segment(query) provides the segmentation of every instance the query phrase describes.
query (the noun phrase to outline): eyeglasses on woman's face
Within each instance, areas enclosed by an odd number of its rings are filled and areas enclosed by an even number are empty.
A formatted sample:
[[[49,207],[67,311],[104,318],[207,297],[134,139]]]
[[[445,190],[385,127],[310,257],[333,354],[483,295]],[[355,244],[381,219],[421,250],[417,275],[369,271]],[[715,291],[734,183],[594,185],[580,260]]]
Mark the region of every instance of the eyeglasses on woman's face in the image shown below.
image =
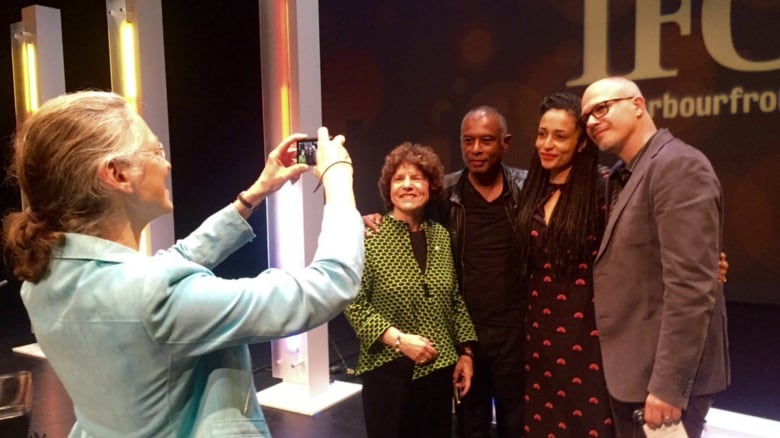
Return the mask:
[[[165,149],[161,142],[157,144],[159,145],[155,146],[141,149],[136,152],[138,154],[150,153],[165,160],[167,160]]]

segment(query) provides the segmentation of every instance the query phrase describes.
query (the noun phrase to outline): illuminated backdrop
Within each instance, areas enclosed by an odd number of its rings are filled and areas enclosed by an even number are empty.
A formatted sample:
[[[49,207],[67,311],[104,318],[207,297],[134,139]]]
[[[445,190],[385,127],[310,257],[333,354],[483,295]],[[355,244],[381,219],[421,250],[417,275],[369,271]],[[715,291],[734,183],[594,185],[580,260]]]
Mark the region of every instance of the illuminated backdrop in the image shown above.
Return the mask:
[[[470,107],[480,104],[494,105],[506,115],[514,139],[505,161],[519,167],[527,167],[535,134],[538,104],[544,95],[563,89],[580,95],[589,82],[607,75],[627,75],[639,83],[658,126],[669,128],[674,134],[703,151],[711,160],[721,180],[726,199],[725,246],[730,262],[728,300],[780,303],[780,250],[780,43],[780,0],[636,1],[594,0],[583,1],[509,0],[399,1],[339,1],[321,1],[324,119],[333,131],[344,131],[359,170],[357,180],[359,203],[364,212],[381,208],[375,184],[384,153],[406,139],[433,145],[450,171],[463,167],[458,141],[459,120]],[[605,165],[614,159],[605,155]]]

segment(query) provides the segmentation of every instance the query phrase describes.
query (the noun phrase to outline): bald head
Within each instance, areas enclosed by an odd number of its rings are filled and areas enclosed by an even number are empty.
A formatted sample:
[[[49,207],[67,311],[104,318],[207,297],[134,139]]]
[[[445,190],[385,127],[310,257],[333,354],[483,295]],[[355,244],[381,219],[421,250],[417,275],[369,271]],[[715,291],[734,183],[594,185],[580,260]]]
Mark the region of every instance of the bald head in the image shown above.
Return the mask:
[[[642,93],[638,86],[632,81],[623,77],[608,77],[594,82],[587,87],[583,94],[582,101],[582,116],[590,114],[594,107],[600,103],[606,100],[616,99],[626,97],[641,97],[643,102],[644,100]]]
[[[588,135],[598,146],[603,151],[613,153],[625,162],[629,162],[656,130],[655,124],[646,111],[645,100],[639,87],[632,81],[623,77],[608,77],[594,82],[586,88],[582,98],[582,114]]]
[[[589,93],[610,91],[624,95],[639,96],[643,96],[638,86],[632,81],[624,77],[608,77],[596,81],[589,85],[585,90],[584,95]]]

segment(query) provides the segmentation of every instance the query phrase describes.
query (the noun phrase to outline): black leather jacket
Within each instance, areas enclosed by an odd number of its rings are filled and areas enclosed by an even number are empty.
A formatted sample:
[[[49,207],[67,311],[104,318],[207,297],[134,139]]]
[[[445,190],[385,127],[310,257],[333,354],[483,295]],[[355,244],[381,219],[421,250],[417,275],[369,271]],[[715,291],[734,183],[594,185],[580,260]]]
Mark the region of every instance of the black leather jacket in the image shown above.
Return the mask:
[[[464,185],[467,181],[467,168],[447,175],[444,177],[445,198],[436,215],[448,229],[451,235],[454,260],[458,274],[459,283],[463,285],[462,270],[463,251],[465,244],[464,228],[465,224],[465,209],[461,201],[463,193]],[[505,183],[508,183],[508,193],[504,194],[504,205],[507,216],[510,221],[514,234],[512,238],[517,242],[518,232],[517,220],[519,209],[520,190],[527,176],[527,171],[501,164]]]

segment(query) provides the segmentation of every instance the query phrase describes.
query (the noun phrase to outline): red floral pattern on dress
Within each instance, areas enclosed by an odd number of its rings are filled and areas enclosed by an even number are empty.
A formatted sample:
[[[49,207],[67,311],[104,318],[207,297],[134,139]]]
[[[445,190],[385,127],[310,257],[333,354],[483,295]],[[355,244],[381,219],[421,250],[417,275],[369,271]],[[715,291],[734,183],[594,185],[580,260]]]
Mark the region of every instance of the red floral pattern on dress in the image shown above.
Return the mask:
[[[526,326],[526,374],[525,383],[526,417],[525,433],[528,438],[583,437],[614,438],[614,431],[601,364],[599,343],[593,307],[592,274],[592,258],[576,264],[576,270],[570,274],[557,270],[544,246],[546,231],[542,216],[538,215],[533,225],[529,287],[529,299]],[[597,236],[587,236],[593,246],[592,255],[597,251]]]

